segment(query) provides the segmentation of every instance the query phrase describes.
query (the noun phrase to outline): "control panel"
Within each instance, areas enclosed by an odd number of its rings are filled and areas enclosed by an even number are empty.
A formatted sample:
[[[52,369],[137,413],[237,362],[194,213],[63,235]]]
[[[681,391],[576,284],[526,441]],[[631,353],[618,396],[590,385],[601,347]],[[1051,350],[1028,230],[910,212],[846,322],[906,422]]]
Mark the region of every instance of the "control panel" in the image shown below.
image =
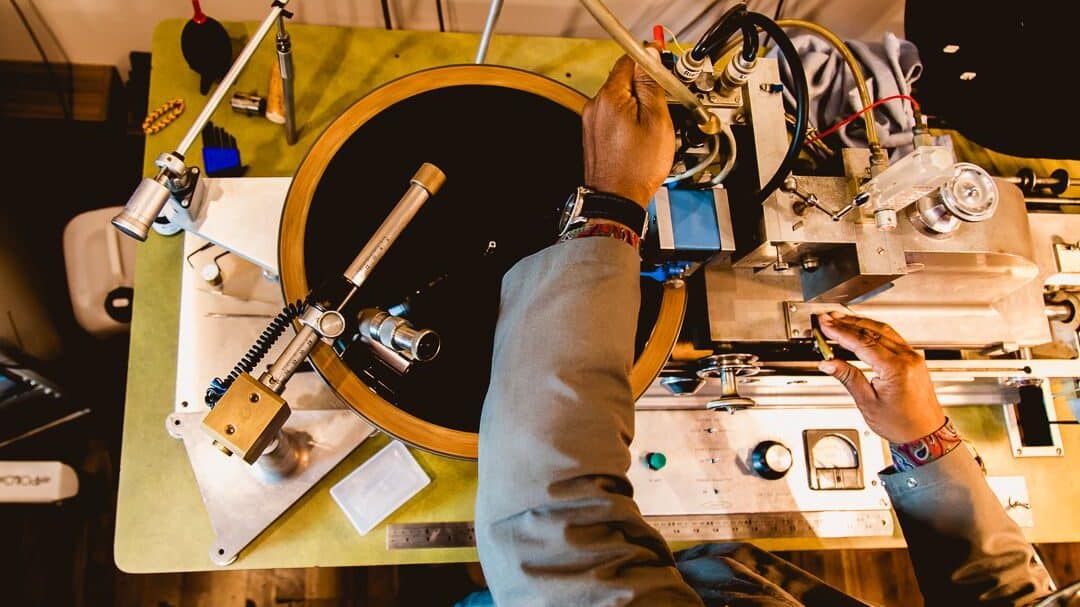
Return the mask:
[[[844,407],[797,408],[758,406],[732,413],[704,410],[638,410],[629,476],[635,490],[635,498],[644,515],[701,515],[714,514],[889,510],[889,500],[876,475],[885,465],[886,448],[882,440],[872,433],[856,409]]]

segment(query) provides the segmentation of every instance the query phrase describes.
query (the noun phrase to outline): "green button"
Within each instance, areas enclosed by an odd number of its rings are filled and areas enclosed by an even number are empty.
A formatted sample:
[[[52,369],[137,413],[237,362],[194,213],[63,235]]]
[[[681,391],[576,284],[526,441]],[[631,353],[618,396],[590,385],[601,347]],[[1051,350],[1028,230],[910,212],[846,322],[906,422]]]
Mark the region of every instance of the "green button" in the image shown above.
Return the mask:
[[[652,470],[657,471],[666,466],[667,462],[666,456],[660,452],[651,452],[646,455],[645,460],[648,467]]]

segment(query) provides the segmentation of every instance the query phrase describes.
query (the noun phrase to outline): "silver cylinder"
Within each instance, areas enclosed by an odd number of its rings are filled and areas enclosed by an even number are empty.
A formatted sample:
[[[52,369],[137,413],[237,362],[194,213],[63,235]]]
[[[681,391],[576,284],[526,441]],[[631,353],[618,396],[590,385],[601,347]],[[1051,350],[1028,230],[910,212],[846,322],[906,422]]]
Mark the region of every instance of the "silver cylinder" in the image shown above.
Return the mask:
[[[145,241],[151,226],[171,196],[171,192],[165,184],[168,179],[162,172],[156,178],[144,178],[129,199],[122,211],[112,219],[112,224],[123,233],[140,241]]]
[[[874,214],[875,225],[879,231],[892,231],[896,229],[898,225],[898,215],[896,211],[892,209],[878,209]]]
[[[281,430],[276,437],[255,462],[255,469],[267,482],[274,483],[294,475],[306,467],[309,449],[302,435],[297,435],[287,430]]]
[[[362,286],[380,260],[427,200],[439,190],[447,178],[442,171],[430,163],[424,163],[413,177],[407,191],[346,270],[343,277],[357,287]]]
[[[362,336],[361,341],[369,346],[374,354],[396,372],[401,375],[407,374],[413,364],[412,361],[403,356],[392,349],[384,345],[377,340],[366,336]]]
[[[1071,304],[1067,303],[1046,303],[1044,310],[1045,314],[1048,320],[1062,322],[1067,322],[1073,318],[1074,310]]]
[[[286,142],[290,145],[296,144],[297,134],[295,119],[294,73],[291,44],[291,39],[285,27],[283,14],[278,19],[278,31],[276,39],[276,48],[278,55],[278,67],[282,80],[283,100],[285,119]]]
[[[441,341],[437,333],[428,329],[416,329],[406,319],[394,316],[375,308],[361,310],[358,316],[359,334],[373,342],[377,342],[412,360],[426,362],[434,359],[440,351]]]
[[[722,73],[719,80],[720,84],[720,95],[727,97],[734,95],[747,82],[757,63],[756,58],[751,60],[747,60],[743,58],[741,53],[736,53],[731,59]]]
[[[296,335],[287,345],[282,353],[259,378],[259,382],[279,394],[284,390],[286,384],[299,366],[307,357],[320,339],[318,332],[310,325],[304,324]]]
[[[475,60],[476,65],[485,63],[486,56],[492,35],[502,8],[503,0],[492,0],[489,9],[483,32],[482,32]]]

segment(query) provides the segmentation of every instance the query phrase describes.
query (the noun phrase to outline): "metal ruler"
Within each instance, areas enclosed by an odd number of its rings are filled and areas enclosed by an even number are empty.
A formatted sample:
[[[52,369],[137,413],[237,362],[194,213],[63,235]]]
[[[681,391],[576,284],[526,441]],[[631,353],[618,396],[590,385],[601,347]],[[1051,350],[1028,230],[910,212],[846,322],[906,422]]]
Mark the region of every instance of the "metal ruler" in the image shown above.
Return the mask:
[[[891,510],[868,510],[864,511],[837,511],[737,514],[693,516],[646,516],[647,522],[669,541],[715,541],[739,539],[814,537],[834,538],[843,537],[892,536],[894,527]],[[393,524],[387,526],[386,544],[388,549],[475,547],[475,530],[472,522],[437,522]]]
[[[386,545],[388,549],[439,548],[472,547],[476,545],[474,525],[472,521],[460,522],[408,523],[388,525],[386,533]]]

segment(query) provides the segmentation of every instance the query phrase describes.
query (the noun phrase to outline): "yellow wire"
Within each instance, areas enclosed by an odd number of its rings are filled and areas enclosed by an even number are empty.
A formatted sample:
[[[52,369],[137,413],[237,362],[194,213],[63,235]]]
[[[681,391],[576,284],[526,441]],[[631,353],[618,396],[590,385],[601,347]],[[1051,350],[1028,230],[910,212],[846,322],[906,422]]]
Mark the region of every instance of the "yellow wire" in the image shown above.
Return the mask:
[[[860,101],[864,107],[868,107],[873,103],[866,80],[858,61],[844,42],[835,33],[821,25],[808,21],[797,19],[783,19],[776,22],[780,27],[789,28],[800,28],[814,33],[829,43],[839,52],[852,74],[857,86]],[[871,149],[880,148],[880,142],[877,131],[877,126],[872,112],[867,112],[863,116],[866,127],[867,141]]]
[[[682,44],[678,40],[676,34],[666,26],[661,25],[662,29],[671,37],[672,43],[677,53],[682,54],[685,50]]]

